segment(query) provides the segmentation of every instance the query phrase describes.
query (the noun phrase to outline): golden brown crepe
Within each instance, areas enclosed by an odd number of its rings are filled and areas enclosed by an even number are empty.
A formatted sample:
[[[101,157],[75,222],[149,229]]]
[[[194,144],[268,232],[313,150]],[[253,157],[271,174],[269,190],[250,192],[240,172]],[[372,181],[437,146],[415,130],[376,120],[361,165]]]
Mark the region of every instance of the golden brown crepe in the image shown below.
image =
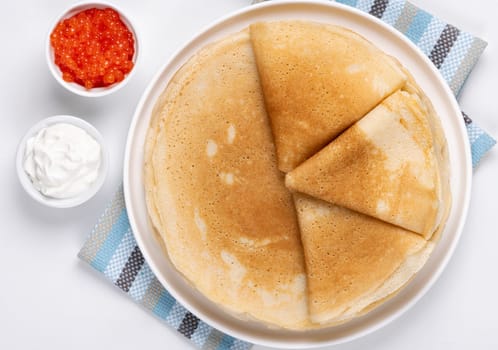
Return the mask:
[[[268,113],[270,118],[276,146],[279,169],[288,172],[318,151],[344,130],[362,117],[383,99],[403,85],[405,81],[405,76],[392,59],[386,55],[358,34],[341,27],[318,23],[293,20],[274,22],[261,22],[250,25],[252,45],[254,49]]]
[[[146,141],[144,173],[147,207],[155,232],[173,264],[197,290],[232,314],[269,325],[298,330],[336,325],[366,313],[395,295],[425,264],[444,227],[451,203],[448,150],[440,122],[430,102],[407,71],[394,59],[386,55],[355,33],[340,27],[304,21],[258,22],[247,29],[202,48],[173,77],[155,105]],[[285,179],[280,170],[289,172]]]
[[[300,329],[309,325],[306,302],[306,280],[303,255],[292,197],[284,185],[283,175],[278,171],[269,122],[265,109],[247,30],[228,37],[203,49],[191,58],[174,76],[155,107],[146,147],[145,184],[148,209],[155,227],[165,244],[170,259],[177,269],[203,294],[226,309],[241,316],[286,328]]]
[[[308,301],[311,321],[322,324],[345,321],[357,315],[370,306],[394,293],[413,277],[426,261],[433,247],[432,242],[427,242],[419,235],[373,218],[302,194],[295,194],[294,198],[299,220],[307,271],[309,296]]]
[[[438,161],[435,153],[431,128],[427,116],[427,109],[417,95],[404,91],[398,91],[389,97],[367,115],[322,150],[286,176],[286,184],[290,188],[399,226],[420,234],[429,239],[440,223],[444,210]]]

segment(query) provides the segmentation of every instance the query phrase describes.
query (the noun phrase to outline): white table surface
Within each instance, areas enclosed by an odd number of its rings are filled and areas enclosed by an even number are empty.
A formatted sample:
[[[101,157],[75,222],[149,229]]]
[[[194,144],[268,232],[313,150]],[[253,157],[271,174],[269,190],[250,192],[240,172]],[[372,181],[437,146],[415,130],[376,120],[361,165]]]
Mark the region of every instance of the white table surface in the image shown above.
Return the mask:
[[[76,257],[86,237],[121,181],[123,152],[128,126],[138,99],[151,77],[177,48],[205,25],[220,16],[249,4],[249,0],[113,0],[134,16],[142,39],[142,60],[130,84],[114,95],[97,99],[89,99],[72,95],[61,88],[51,76],[45,63],[44,45],[50,24],[70,2],[61,0],[41,1],[3,1],[0,13],[0,41],[3,46],[0,57],[1,137],[5,147],[0,148],[0,187],[3,191],[0,201],[3,228],[0,232],[0,349],[159,349],[195,348],[180,335],[134,303],[125,295]],[[447,268],[432,289],[409,311],[397,320],[379,331],[358,340],[333,348],[338,350],[369,349],[469,349],[498,349],[498,275],[495,270],[498,265],[498,151],[495,147],[474,172],[472,199],[468,219],[460,242]],[[101,131],[110,150],[111,168],[102,190],[89,202],[81,207],[65,210],[49,209],[35,202],[23,191],[16,177],[14,158],[18,141],[32,124],[45,117],[56,114],[71,114],[85,118]],[[498,120],[496,111],[498,67],[498,2],[493,0],[478,0],[470,2],[413,0],[417,4],[450,22],[487,40],[489,45],[462,92],[460,99],[462,108],[485,129],[498,137]]]

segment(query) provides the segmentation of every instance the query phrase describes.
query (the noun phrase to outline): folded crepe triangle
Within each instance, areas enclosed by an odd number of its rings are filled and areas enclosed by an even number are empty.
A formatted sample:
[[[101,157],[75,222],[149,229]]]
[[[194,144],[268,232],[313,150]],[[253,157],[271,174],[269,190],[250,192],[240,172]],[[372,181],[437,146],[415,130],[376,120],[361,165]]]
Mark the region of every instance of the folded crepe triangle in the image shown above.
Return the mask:
[[[308,303],[311,322],[323,324],[339,324],[364,313],[380,302],[384,301],[395,293],[413,277],[425,263],[433,249],[435,243],[426,241],[419,235],[373,218],[302,194],[295,194],[294,199],[297,211],[308,277]]]
[[[286,175],[286,185],[292,189],[379,219],[419,234],[428,240],[438,228],[444,214],[445,208],[439,168],[440,161],[435,150],[432,128],[427,107],[416,93],[398,90],[314,156]]]
[[[268,113],[271,121],[275,142],[279,169],[287,173],[318,151],[339,134],[363,116],[386,97],[405,84],[406,76],[395,61],[358,34],[344,28],[327,24],[298,21],[265,22],[255,23],[250,26],[251,38]]]

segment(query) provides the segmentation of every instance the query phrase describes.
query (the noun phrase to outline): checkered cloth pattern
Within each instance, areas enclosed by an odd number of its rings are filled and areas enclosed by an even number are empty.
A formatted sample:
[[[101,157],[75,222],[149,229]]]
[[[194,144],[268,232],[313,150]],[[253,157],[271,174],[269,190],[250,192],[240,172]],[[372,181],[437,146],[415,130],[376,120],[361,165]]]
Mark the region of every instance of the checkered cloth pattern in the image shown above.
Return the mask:
[[[79,257],[105,276],[112,283],[159,318],[189,339],[200,349],[238,350],[249,349],[252,345],[222,333],[203,322],[177,302],[160,284],[148,266],[137,245],[130,227],[121,188],[104,212],[80,252]],[[425,53],[439,70],[456,96],[486,46],[485,42],[445,22],[408,2],[397,0],[338,0],[337,2],[355,7],[383,20],[403,33]],[[495,140],[475,124],[466,114],[462,112],[472,150],[472,160],[474,168],[485,153],[495,144]]]

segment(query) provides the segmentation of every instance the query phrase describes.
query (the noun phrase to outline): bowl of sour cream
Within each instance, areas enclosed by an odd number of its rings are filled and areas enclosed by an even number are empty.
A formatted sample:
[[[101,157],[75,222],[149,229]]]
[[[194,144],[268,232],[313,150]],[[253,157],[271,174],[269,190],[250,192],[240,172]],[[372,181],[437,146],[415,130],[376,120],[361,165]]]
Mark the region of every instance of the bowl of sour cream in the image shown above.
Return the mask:
[[[58,115],[41,120],[28,131],[19,144],[16,161],[17,173],[22,186],[31,197],[41,203],[52,207],[65,208],[77,206],[85,202],[94,196],[102,186],[107,174],[108,164],[108,154],[101,135],[91,124],[79,118],[65,115]]]

